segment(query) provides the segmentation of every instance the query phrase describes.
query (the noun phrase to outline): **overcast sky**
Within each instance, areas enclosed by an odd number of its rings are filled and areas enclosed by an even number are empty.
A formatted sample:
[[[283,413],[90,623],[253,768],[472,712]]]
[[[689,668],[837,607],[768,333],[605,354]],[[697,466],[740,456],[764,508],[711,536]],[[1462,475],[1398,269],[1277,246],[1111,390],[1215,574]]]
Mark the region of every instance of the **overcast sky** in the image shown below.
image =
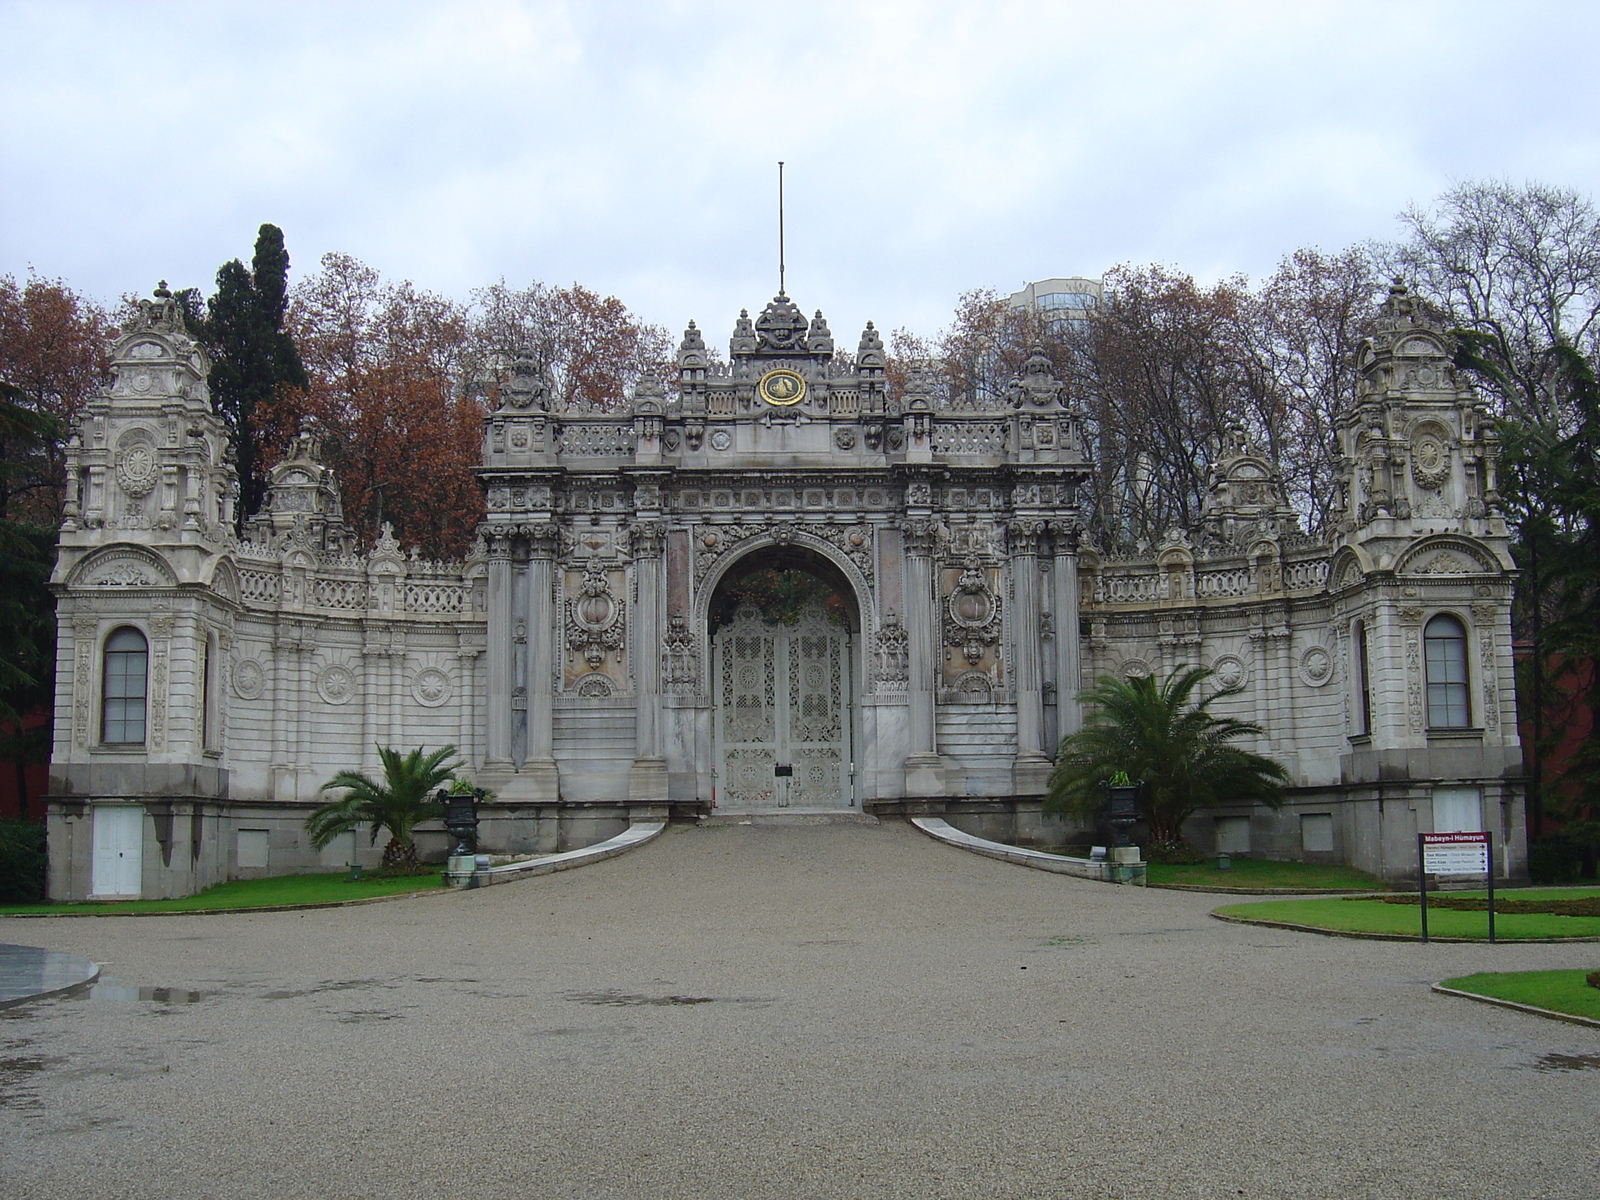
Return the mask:
[[[788,291],[806,310],[823,307],[840,342],[851,345],[864,320],[934,332],[963,291],[1152,261],[1174,265],[1209,280],[1238,271],[1259,277],[1299,245],[1333,249],[1398,233],[1394,214],[1465,179],[1537,180],[1600,194],[1599,6],[1591,3],[1354,2],[988,3],[463,0],[459,2],[0,2],[0,274],[54,276],[105,302],[156,282],[210,287],[221,261],[248,256],[261,221],[283,227],[297,277],[329,250],[351,253],[384,273],[460,298],[489,281],[585,283],[678,332],[691,316],[722,341],[741,305],[757,309],[776,289],[776,160],[787,160]]]

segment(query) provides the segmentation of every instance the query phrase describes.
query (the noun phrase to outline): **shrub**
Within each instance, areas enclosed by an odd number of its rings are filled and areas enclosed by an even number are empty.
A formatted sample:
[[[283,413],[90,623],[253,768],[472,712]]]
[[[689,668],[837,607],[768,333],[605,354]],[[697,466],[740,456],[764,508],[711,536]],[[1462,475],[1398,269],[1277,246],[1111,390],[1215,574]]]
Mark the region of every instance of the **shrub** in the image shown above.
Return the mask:
[[[23,819],[0,819],[0,903],[31,903],[44,900],[46,892],[47,853],[46,848],[46,826],[40,822]]]
[[[1145,848],[1145,855],[1148,862],[1167,865],[1189,865],[1198,864],[1207,860],[1193,846],[1181,839],[1151,841]]]
[[[1529,879],[1536,884],[1567,884],[1577,882],[1581,875],[1583,856],[1581,847],[1559,834],[1529,840]]]

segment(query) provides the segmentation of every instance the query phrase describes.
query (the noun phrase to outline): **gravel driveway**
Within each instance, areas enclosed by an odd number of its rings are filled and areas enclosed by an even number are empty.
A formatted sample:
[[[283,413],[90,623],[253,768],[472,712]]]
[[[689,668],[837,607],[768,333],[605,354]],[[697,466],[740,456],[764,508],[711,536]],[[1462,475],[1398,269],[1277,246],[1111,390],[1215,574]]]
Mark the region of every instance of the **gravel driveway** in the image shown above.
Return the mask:
[[[117,987],[0,1012],[0,1195],[21,1200],[61,1197],[621,1197],[738,1200],[827,1197],[1594,1197],[1600,1194],[1600,1032],[1428,993],[1430,981],[1476,970],[1600,965],[1600,947],[1425,945],[1345,940],[1220,923],[1205,914],[1228,897],[1115,887],[1023,869],[938,845],[904,824],[876,826],[674,828],[637,852],[585,869],[477,892],[307,913],[4,922],[2,940],[61,948],[100,962]]]

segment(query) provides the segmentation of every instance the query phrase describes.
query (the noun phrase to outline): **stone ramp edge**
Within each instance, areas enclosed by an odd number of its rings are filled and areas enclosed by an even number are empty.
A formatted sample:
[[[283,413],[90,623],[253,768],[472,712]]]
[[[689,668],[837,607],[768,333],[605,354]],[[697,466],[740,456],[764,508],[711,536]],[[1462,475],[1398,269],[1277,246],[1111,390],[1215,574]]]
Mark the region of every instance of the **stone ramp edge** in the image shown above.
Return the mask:
[[[956,828],[943,819],[935,817],[912,817],[910,823],[928,836],[957,848],[1031,868],[1103,882],[1113,882],[1110,872],[1111,864],[1085,859],[1052,854],[992,841],[969,834]]]
[[[517,863],[505,864],[474,872],[467,886],[489,886],[566,870],[611,858],[641,846],[659,836],[667,826],[666,820],[633,823],[624,831],[594,845]]]

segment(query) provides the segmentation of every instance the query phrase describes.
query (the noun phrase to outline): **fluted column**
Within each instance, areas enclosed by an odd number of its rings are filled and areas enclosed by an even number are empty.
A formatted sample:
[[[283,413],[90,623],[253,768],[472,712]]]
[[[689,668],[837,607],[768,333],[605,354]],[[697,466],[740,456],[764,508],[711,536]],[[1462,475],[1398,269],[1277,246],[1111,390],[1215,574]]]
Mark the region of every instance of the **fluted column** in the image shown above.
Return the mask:
[[[487,723],[484,766],[491,770],[508,769],[511,763],[512,727],[511,690],[511,665],[513,661],[510,538],[501,532],[490,537],[487,570]]]
[[[1017,711],[1017,751],[1014,768],[1014,785],[1018,796],[1042,793],[1048,781],[1049,763],[1043,752],[1043,686],[1040,589],[1038,549],[1045,522],[1032,517],[1014,519],[1008,526],[1010,545],[1010,568],[1013,573],[1013,611],[1011,625],[1011,643]]]
[[[559,528],[552,523],[530,526],[526,602],[528,647],[526,685],[528,700],[527,756],[522,770],[554,772],[553,741],[553,693],[554,647],[560,637],[561,629],[554,602],[554,560],[559,548]]]
[[[1054,614],[1057,693],[1057,726],[1063,738],[1082,728],[1082,711],[1077,697],[1082,685],[1078,568],[1078,528],[1073,521],[1059,521],[1050,524],[1054,565],[1053,575],[1054,589],[1053,610]]]
[[[631,529],[636,602],[630,617],[633,647],[633,672],[637,692],[636,721],[636,757],[630,772],[629,790],[631,802],[667,802],[667,770],[661,734],[661,632],[667,627],[662,603],[664,531],[659,521],[642,520]]]
[[[935,703],[938,616],[935,598],[934,563],[937,541],[937,522],[931,517],[906,518],[902,530],[905,553],[904,621],[907,634],[908,668],[907,696],[908,700],[911,750],[905,762],[907,795],[939,795],[944,791],[944,777],[936,746]]]

